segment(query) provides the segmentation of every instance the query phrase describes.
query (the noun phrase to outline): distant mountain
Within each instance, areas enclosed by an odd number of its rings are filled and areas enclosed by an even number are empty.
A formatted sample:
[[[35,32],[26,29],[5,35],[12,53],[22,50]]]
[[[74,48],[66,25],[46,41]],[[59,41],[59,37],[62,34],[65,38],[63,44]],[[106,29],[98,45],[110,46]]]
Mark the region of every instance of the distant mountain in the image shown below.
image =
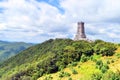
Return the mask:
[[[19,53],[19,52],[24,50],[29,47],[33,45],[34,44],[29,43],[19,42],[10,42],[4,41],[0,41],[0,62],[1,62]]]

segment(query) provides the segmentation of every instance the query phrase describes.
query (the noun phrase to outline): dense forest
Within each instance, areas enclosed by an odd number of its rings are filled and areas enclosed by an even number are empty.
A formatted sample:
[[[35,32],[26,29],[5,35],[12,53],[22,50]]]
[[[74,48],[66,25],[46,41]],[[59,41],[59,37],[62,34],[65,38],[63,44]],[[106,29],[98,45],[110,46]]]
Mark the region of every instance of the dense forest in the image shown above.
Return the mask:
[[[94,59],[93,60],[93,55],[110,56],[114,55],[116,48],[117,50],[118,45],[109,42],[105,42],[101,40],[97,40],[93,42],[82,41],[74,41],[70,39],[54,39],[56,40],[51,39],[42,43],[31,47],[25,50],[9,59],[5,61],[0,66],[0,80],[36,80],[40,77],[46,74],[49,74],[57,72],[62,70],[68,66],[70,64],[81,61],[82,62],[86,62],[86,61],[91,59],[91,60],[95,61],[101,71],[101,68],[103,73],[104,73],[107,71],[108,67],[107,65],[103,65],[103,63]],[[100,80],[102,77],[97,74],[95,74],[91,76],[92,80]],[[115,73],[113,77],[117,78],[119,78],[114,80],[120,80],[119,74]],[[45,79],[48,80],[50,79]],[[62,74],[64,74],[63,72]],[[113,80],[112,78],[111,80]],[[97,78],[99,79],[96,79]]]

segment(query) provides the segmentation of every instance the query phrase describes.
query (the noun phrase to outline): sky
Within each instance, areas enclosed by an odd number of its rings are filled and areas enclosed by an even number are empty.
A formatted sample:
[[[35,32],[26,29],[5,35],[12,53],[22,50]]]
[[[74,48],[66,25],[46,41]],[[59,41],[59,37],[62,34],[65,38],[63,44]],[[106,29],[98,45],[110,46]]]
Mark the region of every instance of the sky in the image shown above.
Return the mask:
[[[40,43],[49,39],[62,38],[69,38],[74,39],[77,29],[77,22],[81,21],[85,22],[85,30],[87,38],[91,39],[92,40],[101,39],[105,41],[116,42],[120,43],[120,0],[0,0],[0,40],[7,41],[27,42],[36,43]]]

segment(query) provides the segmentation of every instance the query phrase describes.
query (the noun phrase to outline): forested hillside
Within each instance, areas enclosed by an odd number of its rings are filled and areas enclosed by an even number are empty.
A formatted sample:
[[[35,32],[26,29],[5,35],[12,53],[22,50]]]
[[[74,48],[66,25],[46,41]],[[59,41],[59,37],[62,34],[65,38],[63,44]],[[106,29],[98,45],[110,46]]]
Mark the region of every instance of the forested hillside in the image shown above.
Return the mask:
[[[0,62],[1,62],[17,54],[21,51],[24,50],[29,47],[33,45],[34,44],[29,43],[19,42],[10,42],[4,41],[0,41]]]
[[[13,57],[5,61],[0,67],[0,79],[3,80],[36,80],[40,77],[46,74],[49,74],[57,72],[62,70],[68,66],[68,64],[70,64],[74,62],[78,62],[80,61],[85,62],[89,59],[92,59],[92,56],[97,55],[106,56],[110,56],[114,55],[116,48],[117,50],[118,45],[116,44],[111,43],[102,41],[100,40],[96,40],[95,42],[79,41],[74,41],[70,39],[54,39],[56,40],[51,39],[35,46],[29,48],[20,53]],[[97,64],[99,68],[99,66],[101,63],[102,62],[98,62]],[[64,72],[60,74],[63,76]],[[96,61],[94,58],[93,59],[93,61]],[[46,79],[44,80],[48,80],[50,79]],[[73,72],[76,73],[76,71]]]

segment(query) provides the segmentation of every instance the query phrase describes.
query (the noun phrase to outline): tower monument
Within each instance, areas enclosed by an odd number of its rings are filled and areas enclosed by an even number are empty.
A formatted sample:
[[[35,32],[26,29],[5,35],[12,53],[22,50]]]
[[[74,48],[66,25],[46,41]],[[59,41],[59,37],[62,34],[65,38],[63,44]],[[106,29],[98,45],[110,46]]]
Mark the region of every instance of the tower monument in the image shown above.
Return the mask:
[[[75,41],[80,40],[87,40],[85,33],[84,24],[84,22],[78,22],[77,34],[76,34],[74,39]]]

